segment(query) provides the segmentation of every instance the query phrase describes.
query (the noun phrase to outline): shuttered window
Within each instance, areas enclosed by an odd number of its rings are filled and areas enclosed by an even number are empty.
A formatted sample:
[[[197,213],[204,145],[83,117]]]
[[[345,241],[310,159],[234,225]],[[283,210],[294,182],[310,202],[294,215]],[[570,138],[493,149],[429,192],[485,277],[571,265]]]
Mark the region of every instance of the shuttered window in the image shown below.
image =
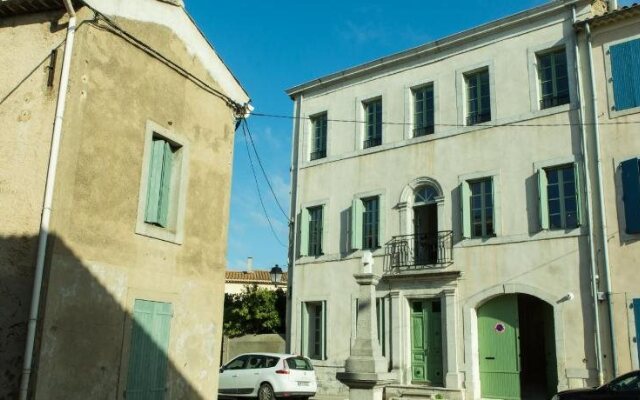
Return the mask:
[[[461,220],[463,238],[476,238],[491,237],[496,235],[496,226],[495,221],[498,221],[499,208],[496,204],[496,193],[497,189],[494,177],[486,177],[488,178],[475,179],[461,182],[460,188]]]
[[[570,164],[568,165],[544,168],[538,171],[539,213],[540,225],[541,229],[574,229],[580,225],[580,186],[579,173],[577,164]]]
[[[488,69],[484,69],[476,72],[465,74],[465,78],[467,95],[467,110],[466,125],[473,125],[492,120],[491,119],[490,82]]]
[[[636,39],[629,41],[614,45],[609,48],[614,99],[614,107],[616,111],[620,111],[637,107],[640,107],[640,66],[640,39]]]
[[[543,109],[569,103],[569,92],[567,66],[567,62],[565,48],[543,53],[537,55],[538,67],[538,73],[541,97],[540,102],[540,108]]]
[[[382,99],[377,99],[364,103],[366,120],[365,129],[365,136],[363,148],[367,148],[377,146],[382,143]]]
[[[625,227],[626,234],[636,234],[640,233],[640,161],[637,157],[621,163],[622,186],[624,207]]]
[[[327,135],[327,115],[328,114],[324,113],[311,117],[312,130],[311,151],[310,156],[310,160],[314,160],[326,157]]]
[[[301,345],[303,355],[311,359],[320,360],[326,359],[326,301],[319,301],[315,302],[302,302],[302,309],[301,323],[302,333],[302,341]]]
[[[434,91],[433,84],[428,85],[414,90],[414,136],[420,136],[434,133]]]
[[[309,214],[309,222],[308,226],[309,234],[308,255],[314,256],[318,256],[323,254],[322,244],[323,228],[323,207],[321,206],[309,208],[306,210]]]
[[[353,200],[351,211],[351,230],[350,234],[351,244],[351,249],[355,250],[360,249],[369,249],[373,250],[381,247],[383,237],[385,217],[384,212],[384,200],[383,196],[372,196],[374,197],[358,198]]]
[[[147,193],[145,215],[145,222],[167,228],[170,209],[171,195],[171,182],[173,169],[175,148],[167,141],[158,137],[153,137],[147,187]]]

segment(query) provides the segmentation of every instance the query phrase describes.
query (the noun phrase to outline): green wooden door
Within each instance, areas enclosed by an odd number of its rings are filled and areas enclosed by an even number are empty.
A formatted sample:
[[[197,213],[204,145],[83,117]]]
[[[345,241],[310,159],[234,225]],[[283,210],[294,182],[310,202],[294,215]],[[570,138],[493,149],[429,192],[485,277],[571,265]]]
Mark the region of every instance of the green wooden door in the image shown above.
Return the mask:
[[[137,299],[134,304],[132,332],[131,337],[126,395],[126,400],[158,400],[165,399],[167,392],[166,376],[167,372],[169,335],[172,312],[172,305],[168,303],[157,302]]]
[[[442,364],[441,306],[440,300],[432,300],[424,301],[420,300],[411,302],[411,357],[412,381],[418,383],[422,382],[434,386],[442,385],[443,381],[442,376],[443,371]]]
[[[480,374],[482,398],[520,399],[520,377],[518,327],[518,308],[517,295],[504,295],[491,300],[479,308],[477,312]]]

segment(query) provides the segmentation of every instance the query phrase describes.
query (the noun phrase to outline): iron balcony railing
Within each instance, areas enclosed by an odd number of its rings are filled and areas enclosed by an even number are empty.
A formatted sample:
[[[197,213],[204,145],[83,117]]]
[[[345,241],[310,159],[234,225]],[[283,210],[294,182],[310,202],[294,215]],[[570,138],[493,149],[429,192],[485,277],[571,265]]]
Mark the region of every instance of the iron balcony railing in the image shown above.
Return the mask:
[[[364,139],[363,148],[367,148],[374,147],[382,144],[382,138],[380,137],[376,137],[365,140]]]
[[[483,113],[473,113],[468,115],[466,119],[467,125],[468,126],[474,125],[489,121],[491,120],[491,113],[489,112],[485,112]]]
[[[414,270],[445,267],[453,262],[453,248],[452,231],[441,231],[433,234],[421,234],[394,236],[390,241],[385,244],[385,260],[384,264],[385,272],[398,272],[404,270]]]
[[[427,135],[435,133],[434,132],[434,125],[426,125],[424,126],[418,127],[413,129],[414,135],[414,137]]]
[[[326,150],[322,149],[323,150],[319,150],[312,152],[311,151],[310,158],[311,161],[326,157]]]

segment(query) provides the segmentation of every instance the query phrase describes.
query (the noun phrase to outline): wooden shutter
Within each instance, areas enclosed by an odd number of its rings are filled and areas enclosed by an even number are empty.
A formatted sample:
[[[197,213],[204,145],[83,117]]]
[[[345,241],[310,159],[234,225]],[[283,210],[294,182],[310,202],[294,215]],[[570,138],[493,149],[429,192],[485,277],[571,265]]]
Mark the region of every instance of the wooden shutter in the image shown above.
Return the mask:
[[[470,187],[467,181],[463,181],[460,186],[460,209],[461,231],[463,238],[469,238],[471,235],[471,217],[470,202],[471,192]]]
[[[152,142],[151,157],[148,174],[147,191],[147,199],[145,213],[145,221],[149,223],[159,223],[159,219],[160,195],[162,183],[162,175],[164,152],[164,146],[166,142],[162,140],[153,140]]]
[[[640,181],[639,160],[635,158],[621,163],[621,168],[624,210],[625,222],[625,232],[628,234],[635,234],[640,233]]]
[[[300,245],[299,252],[300,256],[304,256],[308,255],[309,241],[309,223],[310,217],[309,212],[307,208],[303,208],[300,213]]]
[[[162,176],[159,197],[159,207],[158,224],[163,227],[167,226],[170,202],[171,182],[173,158],[173,154],[171,146],[168,142],[164,142],[163,153]]]
[[[355,250],[362,248],[362,232],[363,214],[364,210],[363,205],[361,199],[353,199],[351,210],[351,249]]]
[[[640,39],[633,40],[618,44],[610,47],[610,54],[614,97],[615,109],[619,111],[640,106],[640,76],[638,72],[640,69]]]
[[[127,400],[161,399],[166,397],[167,389],[166,377],[167,373],[170,325],[172,316],[172,304],[137,299],[134,304],[132,328],[126,394]]]
[[[542,168],[537,171],[538,185],[538,209],[540,229],[545,230],[549,229],[549,216],[548,207],[547,184],[548,184],[547,179],[546,171]]]
[[[640,298],[636,298],[634,299],[633,300],[633,308],[635,323],[635,340],[637,348],[637,354],[640,359]]]

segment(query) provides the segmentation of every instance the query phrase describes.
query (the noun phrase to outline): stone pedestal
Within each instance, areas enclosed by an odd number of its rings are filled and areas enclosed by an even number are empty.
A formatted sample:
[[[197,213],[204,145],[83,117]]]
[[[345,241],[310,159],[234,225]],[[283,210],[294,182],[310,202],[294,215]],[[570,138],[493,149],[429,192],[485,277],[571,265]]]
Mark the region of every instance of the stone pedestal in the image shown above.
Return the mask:
[[[382,355],[377,336],[375,288],[381,277],[370,272],[366,272],[353,275],[359,285],[358,306],[356,329],[356,338],[351,348],[351,354],[345,364],[345,372],[337,374],[337,379],[350,388],[350,400],[383,400],[383,386],[396,381],[395,374],[389,373],[386,359]],[[365,263],[365,272],[370,270]]]

